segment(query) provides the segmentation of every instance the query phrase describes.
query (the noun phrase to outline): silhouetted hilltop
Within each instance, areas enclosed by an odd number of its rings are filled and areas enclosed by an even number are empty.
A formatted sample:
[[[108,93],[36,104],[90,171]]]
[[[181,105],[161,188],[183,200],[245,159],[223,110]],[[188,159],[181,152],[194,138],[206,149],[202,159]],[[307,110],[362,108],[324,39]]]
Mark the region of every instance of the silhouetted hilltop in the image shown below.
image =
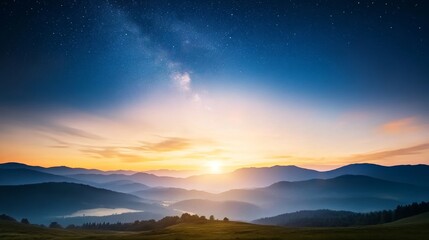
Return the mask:
[[[429,166],[424,164],[414,165],[383,166],[374,164],[362,163],[358,164],[352,164],[341,167],[327,172],[323,172],[322,176],[329,178],[348,174],[357,175],[364,175],[372,177],[391,181],[408,183],[416,185],[429,186]]]
[[[0,169],[0,185],[14,185],[29,184],[49,182],[68,182],[81,183],[83,181],[72,178],[64,176],[60,176],[42,172],[29,169],[21,168],[15,169]]]

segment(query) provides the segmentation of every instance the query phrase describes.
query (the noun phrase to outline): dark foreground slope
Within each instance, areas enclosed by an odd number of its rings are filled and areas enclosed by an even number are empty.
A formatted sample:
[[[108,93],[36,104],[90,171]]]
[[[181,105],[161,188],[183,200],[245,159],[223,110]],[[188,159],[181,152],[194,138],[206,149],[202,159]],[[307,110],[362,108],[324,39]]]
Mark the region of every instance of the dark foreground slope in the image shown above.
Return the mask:
[[[399,239],[404,240],[426,239],[429,234],[429,214],[424,214],[401,220],[400,222],[369,227],[349,228],[289,228],[270,226],[265,226],[235,222],[214,222],[202,224],[180,224],[160,230],[144,232],[85,231],[79,230],[50,229],[10,222],[0,221],[0,239],[105,239],[162,239],[166,240],[173,239],[220,239],[291,239],[289,240],[300,239],[340,239],[344,240],[353,239],[387,239],[392,240]]]

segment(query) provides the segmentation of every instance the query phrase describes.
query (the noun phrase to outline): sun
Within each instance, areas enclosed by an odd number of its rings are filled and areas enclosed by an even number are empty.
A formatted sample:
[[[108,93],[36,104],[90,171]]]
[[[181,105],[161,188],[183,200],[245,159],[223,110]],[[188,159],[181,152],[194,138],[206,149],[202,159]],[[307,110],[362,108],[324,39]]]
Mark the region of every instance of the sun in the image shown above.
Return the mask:
[[[221,163],[218,161],[211,161],[208,163],[209,169],[210,167],[210,172],[216,174],[221,172]]]

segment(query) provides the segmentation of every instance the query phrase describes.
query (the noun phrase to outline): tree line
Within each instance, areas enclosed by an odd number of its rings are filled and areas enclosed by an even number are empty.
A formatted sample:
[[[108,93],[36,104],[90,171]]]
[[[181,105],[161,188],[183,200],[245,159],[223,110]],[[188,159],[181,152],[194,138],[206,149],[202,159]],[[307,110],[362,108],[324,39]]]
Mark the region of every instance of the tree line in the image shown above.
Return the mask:
[[[226,216],[223,220],[216,220],[212,214],[208,219],[204,216],[192,215],[188,213],[185,213],[180,216],[168,216],[161,219],[157,221],[152,219],[150,220],[138,220],[132,223],[123,223],[119,222],[115,223],[110,223],[106,222],[100,223],[85,223],[80,226],[70,225],[66,228],[71,229],[78,229],[101,230],[126,231],[144,231],[151,230],[160,229],[175,225],[181,223],[198,223],[202,224],[210,222],[219,221],[230,221]]]
[[[367,213],[359,213],[340,211],[334,211],[324,210],[312,211],[316,214],[310,215],[305,215],[307,211],[302,211],[294,213],[294,217],[289,219],[285,225],[292,226],[318,226],[325,227],[370,225],[381,224],[390,222],[420,214],[425,212],[429,212],[429,202],[422,202],[406,205],[398,205],[395,209],[391,210],[375,211]],[[166,228],[170,226],[182,223],[205,223],[217,221],[229,221],[228,217],[218,220],[212,214],[208,219],[204,216],[193,215],[185,213],[180,216],[167,216],[157,221],[153,219],[151,220],[140,220],[130,223],[120,223],[122,222],[112,223],[107,222],[99,223],[86,223],[79,226],[71,224],[66,227],[68,229],[94,229],[103,230],[126,231],[142,231]],[[5,214],[0,214],[0,220],[6,221],[19,222],[15,219]],[[48,228],[64,228],[58,222],[52,222]],[[27,218],[23,218],[20,222],[24,224],[31,224]]]
[[[429,202],[422,202],[420,203],[414,203],[407,205],[400,205],[392,210],[375,211],[366,213],[360,213],[344,211],[321,210],[307,211],[300,211],[293,213],[280,215],[272,218],[264,218],[255,222],[257,223],[288,226],[295,227],[343,227],[352,226],[373,225],[387,223],[426,212],[429,212]]]
[[[366,213],[354,213],[350,223],[350,225],[371,225],[387,223],[420,214],[425,212],[429,212],[429,202],[424,202],[416,203],[417,202],[407,205],[400,205],[395,208],[396,209],[390,210],[377,211]]]

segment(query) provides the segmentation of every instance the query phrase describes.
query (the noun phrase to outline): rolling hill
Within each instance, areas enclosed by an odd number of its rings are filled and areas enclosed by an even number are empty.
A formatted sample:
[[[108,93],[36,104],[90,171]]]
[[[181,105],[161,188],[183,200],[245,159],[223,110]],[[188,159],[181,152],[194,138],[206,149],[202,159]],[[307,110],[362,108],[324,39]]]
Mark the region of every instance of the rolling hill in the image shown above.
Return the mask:
[[[62,176],[55,175],[28,169],[23,169],[17,168],[19,169],[0,169],[0,185],[14,185],[29,184],[49,182],[67,182],[82,183],[82,181],[73,178]]]
[[[367,213],[359,213],[343,211],[336,211],[324,209],[325,210],[315,210],[311,211],[307,210],[290,213],[281,214],[276,216],[263,218],[253,221],[253,223],[295,227],[338,227],[355,226],[372,225],[389,223],[421,214],[427,214],[429,211],[429,202],[415,202],[411,204],[397,206],[396,209],[375,211]]]
[[[3,167],[5,168],[0,168],[0,185],[16,185],[31,184],[53,182],[65,182],[87,184],[95,187],[109,189],[109,190],[127,193],[148,189],[149,187],[146,185],[128,180],[120,180],[102,183],[95,183],[88,181],[76,179],[69,176],[56,175],[43,171],[43,168],[36,167],[15,168],[7,168]],[[12,164],[12,166],[20,166],[18,165]],[[7,167],[11,167],[8,164]]]
[[[329,227],[348,226],[352,226],[354,223],[354,217],[357,213],[346,211],[320,210],[304,210],[300,211],[291,213],[287,213],[275,216],[258,219],[252,222],[257,224],[274,225],[294,227]]]
[[[227,188],[231,189],[240,188],[251,188],[264,187],[280,181],[303,181],[313,179],[328,179],[338,177],[344,175],[363,175],[375,178],[396,182],[400,182],[423,186],[429,186],[429,165],[403,165],[390,167],[371,164],[352,164],[329,171],[322,172],[293,166],[277,166],[261,168],[247,168],[239,169],[233,172],[219,175],[207,175],[193,176],[186,179],[194,184],[192,188],[199,189],[211,189],[217,191],[223,191]]]
[[[25,169],[37,171],[56,175],[62,175],[81,174],[100,173],[104,172],[99,170],[94,169],[76,168],[72,168],[64,166],[48,167],[47,168],[38,166],[32,166],[20,163],[13,162],[10,162],[6,163],[0,164],[0,169]]]
[[[292,166],[279,166],[256,168],[242,168],[229,173],[199,175],[183,178],[178,177],[158,176],[153,174],[142,172],[134,173],[130,171],[110,171],[104,172],[99,170],[91,169],[60,167],[56,167],[46,168],[16,163],[5,163],[0,165],[0,169],[24,169],[64,176],[85,183],[95,183],[100,184],[117,181],[131,181],[153,187],[181,188],[199,190],[211,192],[221,192],[233,189],[250,188],[262,188],[281,181],[303,181],[313,179],[329,179],[344,175],[363,175],[395,182],[400,182],[423,186],[429,186],[429,165],[404,165],[387,167],[373,164],[353,164],[328,171],[319,171]],[[0,171],[0,180],[2,173]]]
[[[114,191],[126,193],[132,193],[138,191],[149,189],[150,187],[144,184],[139,183],[127,180],[118,180],[116,181],[108,182],[104,183],[94,184],[96,187],[108,189]]]
[[[36,239],[72,239],[122,239],[126,240],[130,239],[162,239],[166,240],[183,239],[227,240],[234,239],[281,239],[300,240],[305,239],[320,240],[324,239],[339,240],[368,239],[391,240],[405,240],[426,239],[429,234],[429,214],[422,214],[392,223],[374,226],[339,228],[291,228],[275,226],[268,226],[236,222],[211,222],[204,224],[193,223],[179,224],[167,228],[146,232],[102,231],[87,231],[68,229],[54,229],[8,221],[0,221],[0,239]]]
[[[123,174],[79,174],[69,175],[70,177],[84,181],[96,183],[103,183],[117,181],[130,181],[139,183],[144,184],[151,187],[166,187],[170,186],[183,185],[183,178],[166,177],[162,177],[146,173],[140,172],[133,174],[129,175]]]
[[[216,185],[216,189],[227,188],[237,185],[255,186],[255,181],[263,182],[267,180],[263,177],[274,170],[269,182],[285,174],[285,170],[289,171],[287,177],[295,179],[300,177],[307,178],[314,174],[318,175],[320,172],[288,166],[282,167],[243,169],[227,174],[211,175],[203,175],[186,178],[160,177],[152,174],[142,173],[128,174],[77,174],[69,176],[60,176],[28,169],[11,168],[14,164],[2,164],[0,168],[0,183],[6,185],[51,182],[62,182],[87,183],[96,187],[119,191],[126,193],[133,193],[142,198],[168,204],[198,199],[207,201],[200,201],[212,215],[220,207],[214,203],[223,202],[244,202],[259,207],[262,211],[252,211],[250,219],[243,211],[241,217],[235,218],[238,214],[225,215],[232,219],[251,220],[258,218],[302,210],[310,210],[325,209],[361,212],[392,208],[400,204],[404,204],[416,201],[425,201],[429,199],[429,187],[415,185],[384,180],[366,176],[344,175],[329,179],[315,179],[300,181],[280,181],[265,187],[236,189],[215,194],[203,191],[186,189],[207,184],[207,188]],[[361,164],[338,169],[335,173],[325,172],[324,178],[331,174],[341,174],[359,168],[359,171],[364,171],[375,166]],[[402,166],[398,168],[390,167],[396,171],[403,169],[423,169],[416,171],[421,178],[426,166],[416,165],[418,166]],[[176,206],[187,206],[179,210],[199,213],[203,211],[197,206],[189,206],[185,204]],[[154,185],[177,186],[186,186],[181,188],[175,187],[167,187],[149,188]],[[26,198],[18,191],[9,194],[18,194],[15,199]],[[248,185],[243,180],[249,179],[251,175],[255,175]],[[376,169],[386,169],[387,167],[376,167]],[[81,210],[83,206],[79,206],[76,210]],[[238,174],[237,180],[232,179]],[[209,212],[204,210],[204,215]],[[34,193],[29,192],[28,196]],[[100,202],[99,206],[104,206]]]
[[[407,184],[387,181],[365,176],[346,175],[331,179],[318,179],[295,182],[279,182],[264,188],[231,190],[216,195],[213,199],[224,201],[245,201],[262,207],[267,217],[269,214],[276,215],[283,212],[292,212],[305,209],[309,210],[326,209],[362,212],[393,208],[398,205],[415,201],[423,201],[429,199],[429,188]]]
[[[169,177],[162,177],[146,173],[136,173],[131,175],[119,174],[83,174],[71,175],[71,177],[84,181],[93,182],[104,182],[122,180],[129,180],[145,184],[152,187],[169,187],[200,190],[211,192],[220,192],[233,189],[250,188],[259,188],[267,186],[280,181],[303,181],[313,179],[328,179],[338,177],[344,175],[363,175],[390,181],[406,183],[423,186],[429,186],[429,166],[425,165],[405,165],[388,167],[372,164],[352,164],[334,170],[322,172],[293,166],[277,166],[261,168],[247,168],[239,169],[233,172],[221,174],[214,174],[198,175],[185,178]]]
[[[69,215],[80,210],[100,208],[124,208],[166,214],[165,209],[158,205],[145,203],[140,198],[133,195],[115,192],[109,190],[96,188],[86,185],[71,183],[43,183],[36,184],[13,186],[0,186],[0,212],[20,218],[25,217],[37,222],[44,222],[48,219],[56,217]]]
[[[76,174],[121,174],[130,175],[136,173],[135,171],[121,170],[108,171],[104,171],[96,169],[76,168],[69,167],[65,166],[43,167],[39,166],[33,166],[21,163],[13,162],[6,162],[8,163],[4,163],[0,164],[0,169],[26,169],[38,171],[52,174],[56,175],[60,175],[64,176]]]
[[[343,175],[363,175],[390,181],[407,183],[416,185],[425,186],[429,186],[429,166],[424,164],[414,165],[383,166],[374,164],[360,163],[362,164],[352,164],[341,167],[330,171],[322,172],[321,174],[321,178],[331,178]]]
[[[419,214],[414,216],[398,220],[398,221],[393,222],[384,224],[386,226],[397,226],[416,225],[424,225],[429,226],[429,212],[427,212],[425,213]]]

